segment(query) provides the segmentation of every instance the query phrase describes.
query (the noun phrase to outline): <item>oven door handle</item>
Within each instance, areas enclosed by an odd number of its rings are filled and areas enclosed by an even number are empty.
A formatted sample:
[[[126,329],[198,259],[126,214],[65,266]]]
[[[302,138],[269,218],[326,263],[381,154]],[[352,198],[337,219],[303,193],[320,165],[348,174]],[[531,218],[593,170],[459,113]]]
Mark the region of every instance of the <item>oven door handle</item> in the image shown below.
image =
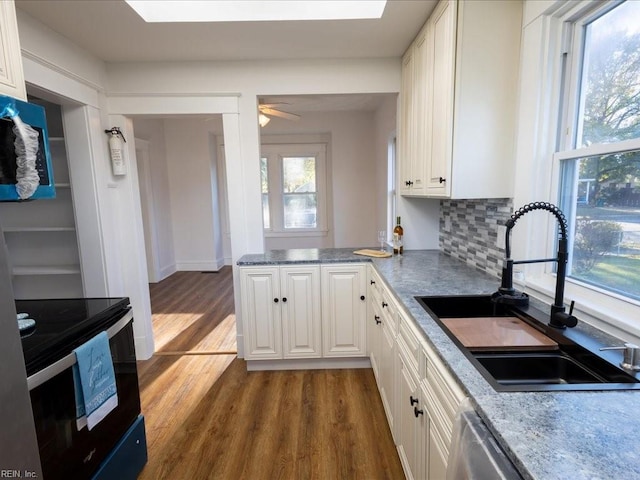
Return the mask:
[[[28,389],[30,391],[44,383],[72,366],[76,363],[76,356],[74,351],[49,366],[28,377],[27,378]],[[133,313],[130,309],[122,318],[106,330],[108,337],[111,338],[126,326],[133,318]]]

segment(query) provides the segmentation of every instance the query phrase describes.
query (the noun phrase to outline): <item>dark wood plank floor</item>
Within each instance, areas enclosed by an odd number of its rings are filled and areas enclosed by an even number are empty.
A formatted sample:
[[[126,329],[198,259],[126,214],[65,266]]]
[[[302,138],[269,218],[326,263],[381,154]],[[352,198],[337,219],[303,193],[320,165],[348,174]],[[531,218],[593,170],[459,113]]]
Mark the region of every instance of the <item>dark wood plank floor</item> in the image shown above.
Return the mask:
[[[230,266],[225,266],[218,273],[184,272],[177,272],[161,282],[150,285],[152,319],[156,352],[168,354],[183,353],[236,353],[234,304],[232,270]]]
[[[400,479],[404,476],[386,420],[371,369],[247,372],[245,362],[234,355],[216,354],[177,354],[156,356],[139,364],[142,407],[147,427],[149,462],[141,474],[140,479],[322,479]],[[176,293],[181,302],[189,302],[189,295],[181,295],[178,287],[162,289],[163,302],[171,303],[166,297]],[[190,330],[188,341],[176,340],[183,352],[199,343]],[[199,282],[188,277],[206,274],[191,273],[166,280]],[[220,276],[223,282],[231,283],[231,277]],[[172,314],[167,306],[163,314]],[[177,307],[184,312],[191,309]]]

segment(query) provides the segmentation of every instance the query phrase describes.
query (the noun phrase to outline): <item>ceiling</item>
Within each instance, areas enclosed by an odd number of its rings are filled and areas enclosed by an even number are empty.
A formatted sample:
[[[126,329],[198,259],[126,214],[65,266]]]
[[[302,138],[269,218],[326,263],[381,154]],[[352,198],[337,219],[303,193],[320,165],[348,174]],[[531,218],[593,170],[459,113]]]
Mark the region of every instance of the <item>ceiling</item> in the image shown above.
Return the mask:
[[[106,62],[179,61],[224,61],[233,60],[363,58],[401,57],[435,6],[437,0],[389,0],[381,20],[284,21],[205,23],[146,23],[122,0],[15,0],[16,7]],[[336,0],[336,9],[340,2]]]

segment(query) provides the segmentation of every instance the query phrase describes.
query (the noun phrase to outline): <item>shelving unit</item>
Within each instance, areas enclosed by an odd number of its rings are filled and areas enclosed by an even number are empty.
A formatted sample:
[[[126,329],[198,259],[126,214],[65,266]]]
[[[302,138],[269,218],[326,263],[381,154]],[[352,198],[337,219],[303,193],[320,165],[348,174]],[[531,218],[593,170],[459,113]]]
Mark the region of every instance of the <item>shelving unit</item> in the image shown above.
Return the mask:
[[[84,297],[84,293],[72,195],[64,134],[62,126],[62,115],[60,106],[31,97],[29,101],[42,105],[46,112],[56,194],[56,199],[0,203],[0,222],[4,232],[12,274],[12,282],[15,298],[19,299]]]

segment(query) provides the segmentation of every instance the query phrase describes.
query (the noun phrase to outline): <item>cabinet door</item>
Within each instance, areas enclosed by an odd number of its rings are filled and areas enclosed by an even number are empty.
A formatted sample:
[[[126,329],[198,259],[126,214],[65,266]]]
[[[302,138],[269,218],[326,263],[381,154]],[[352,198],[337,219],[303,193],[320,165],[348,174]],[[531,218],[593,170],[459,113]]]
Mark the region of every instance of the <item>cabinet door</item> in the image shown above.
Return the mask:
[[[321,322],[320,299],[320,266],[306,266],[304,267],[280,267],[282,328],[283,342],[283,358],[315,358],[321,356]]]
[[[440,196],[446,196],[450,195],[453,130],[453,108],[456,26],[456,1],[443,0],[437,6],[429,20],[428,36],[429,47],[433,60],[431,115],[431,148],[430,161],[427,166],[427,190],[429,195]]]
[[[431,135],[429,118],[427,114],[431,109],[427,107],[429,80],[431,70],[426,28],[416,37],[413,54],[414,60],[413,92],[412,99],[413,110],[412,134],[411,139],[413,147],[411,157],[411,176],[410,195],[425,195],[427,183],[425,176],[426,172],[426,165],[430,152]]]
[[[398,379],[397,418],[398,422],[397,433],[398,451],[407,479],[422,479],[420,469],[422,460],[421,451],[421,423],[425,415],[415,416],[415,409],[419,410],[423,408],[420,402],[417,381],[414,374],[403,357],[401,348],[396,356]]]
[[[394,335],[392,330],[392,326],[385,322],[382,326],[380,344],[379,367],[379,386],[381,397],[391,431],[395,438],[395,417],[394,417],[396,401],[395,374],[395,366],[396,344]]]
[[[243,331],[245,346],[245,358],[249,360],[256,359],[277,359],[282,358],[282,338],[280,296],[279,273],[278,267],[241,268],[241,292]]]
[[[366,356],[366,265],[333,265],[331,266],[323,266],[321,271],[322,281],[322,318],[323,340],[323,356],[331,357]]]
[[[381,377],[380,379],[381,353],[382,332],[383,328],[382,323],[382,314],[380,311],[380,306],[374,301],[369,303],[370,307],[367,316],[367,345],[372,368],[377,381],[379,390],[382,390]],[[371,298],[373,292],[369,289]]]
[[[443,447],[441,438],[440,440],[437,430],[433,427],[433,423],[429,417],[428,420],[427,426],[428,444],[425,457],[427,463],[424,466],[426,474],[425,478],[435,480],[446,478],[447,462],[448,464],[447,454]]]
[[[22,100],[27,101],[19,39],[14,0],[4,0],[0,2],[0,94],[17,98]]]
[[[414,108],[412,97],[414,85],[414,63],[413,50],[411,47],[403,57],[401,76],[400,111],[398,140],[398,189],[401,194],[410,194],[413,180],[412,165],[414,136],[413,132],[414,124],[413,120]]]

